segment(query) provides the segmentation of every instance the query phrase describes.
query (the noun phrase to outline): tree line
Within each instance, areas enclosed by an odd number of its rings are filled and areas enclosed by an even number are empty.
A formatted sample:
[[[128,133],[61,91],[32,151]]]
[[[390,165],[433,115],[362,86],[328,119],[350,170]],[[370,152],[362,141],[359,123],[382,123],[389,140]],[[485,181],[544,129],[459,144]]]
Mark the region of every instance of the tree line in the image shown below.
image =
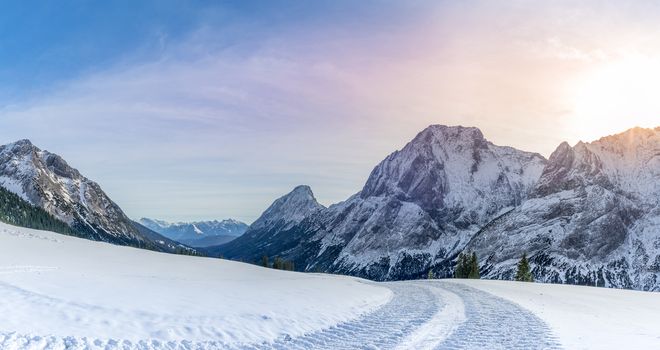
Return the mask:
[[[33,205],[14,193],[1,186],[0,187],[0,221],[11,225],[39,230],[49,231],[72,236],[89,239],[94,238],[88,228],[79,227],[73,228],[66,223],[58,219],[40,207]],[[127,245],[149,250],[160,251],[159,247],[151,242],[144,241],[128,242]],[[180,246],[175,249],[173,253],[183,255],[205,256],[191,248]]]
[[[274,258],[272,263],[269,262],[269,258],[267,255],[264,255],[261,262],[261,266],[266,267],[270,267],[274,269],[293,271],[295,270],[295,265],[293,261],[283,259],[277,256]]]
[[[17,195],[0,186],[0,221],[11,225],[40,230],[45,230],[68,235],[79,236],[80,234],[72,229],[70,226],[54,217],[43,209],[32,205]]]
[[[476,253],[464,251],[459,254],[456,261],[456,265],[454,271],[454,278],[476,279],[480,279],[480,271],[478,258]],[[529,282],[533,282],[534,280],[526,253],[523,254],[517,265],[517,270],[514,278],[516,281]],[[436,277],[430,268],[427,275],[427,279],[433,279]]]

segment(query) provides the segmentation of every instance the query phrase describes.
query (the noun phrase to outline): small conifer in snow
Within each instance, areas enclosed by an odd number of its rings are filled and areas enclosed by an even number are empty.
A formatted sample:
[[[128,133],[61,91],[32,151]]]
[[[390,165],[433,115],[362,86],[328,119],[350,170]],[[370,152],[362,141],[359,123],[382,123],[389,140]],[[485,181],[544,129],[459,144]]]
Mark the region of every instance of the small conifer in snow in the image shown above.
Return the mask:
[[[515,278],[516,281],[531,282],[533,282],[533,278],[530,269],[529,263],[526,256],[525,252],[522,257],[517,266],[517,272]]]

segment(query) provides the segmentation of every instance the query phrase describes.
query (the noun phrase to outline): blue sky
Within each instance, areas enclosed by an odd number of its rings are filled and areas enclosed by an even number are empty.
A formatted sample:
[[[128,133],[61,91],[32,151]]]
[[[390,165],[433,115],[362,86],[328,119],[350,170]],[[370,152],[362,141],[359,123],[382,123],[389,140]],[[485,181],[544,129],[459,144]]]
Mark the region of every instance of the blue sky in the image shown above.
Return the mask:
[[[340,32],[342,26],[374,30],[383,25],[380,21],[383,17],[402,17],[403,13],[394,13],[404,6],[388,1],[380,2],[391,6],[383,8],[370,0],[346,6],[349,2],[319,1],[312,2],[298,1],[115,1],[105,2],[64,0],[55,2],[27,1],[4,2],[0,15],[0,67],[0,80],[11,83],[2,85],[3,98],[22,98],[28,93],[42,92],[53,84],[120,63],[154,60],[167,53],[168,47],[188,38],[197,31],[205,30],[214,34],[203,43],[205,53],[229,48],[244,53],[257,47],[265,40],[304,32],[307,27],[314,30],[333,28]],[[372,21],[374,9],[378,12],[379,21]]]
[[[658,89],[658,5],[650,1],[621,4],[609,1],[573,3],[560,1],[542,5],[517,0],[504,4],[485,1],[440,2],[436,1],[207,1],[68,1],[48,2],[4,1],[0,21],[0,144],[27,137],[40,147],[60,154],[89,178],[96,180],[134,219],[143,216],[174,220],[193,220],[231,217],[251,222],[275,199],[299,184],[310,184],[323,204],[338,202],[359,191],[373,166],[429,124],[477,125],[491,141],[548,155],[561,141],[589,140],[636,125],[652,126],[660,107],[653,96]],[[617,105],[601,104],[616,95]]]

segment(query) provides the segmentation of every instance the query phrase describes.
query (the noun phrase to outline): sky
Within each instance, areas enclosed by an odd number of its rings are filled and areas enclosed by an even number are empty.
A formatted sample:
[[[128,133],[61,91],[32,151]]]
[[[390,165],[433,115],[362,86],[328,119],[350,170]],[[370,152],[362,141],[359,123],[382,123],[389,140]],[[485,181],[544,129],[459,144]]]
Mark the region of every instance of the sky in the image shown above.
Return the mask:
[[[37,146],[63,156],[70,164],[95,181],[133,218],[147,217],[178,221],[231,218],[252,222],[275,199],[300,184],[310,185],[321,203],[327,205],[344,200],[360,190],[374,166],[430,124],[477,126],[491,142],[548,155],[562,142],[590,141],[637,126],[660,126],[660,23],[660,3],[653,1],[504,1],[223,1],[120,1],[104,2],[66,1],[6,1],[0,12],[0,145],[28,137]]]

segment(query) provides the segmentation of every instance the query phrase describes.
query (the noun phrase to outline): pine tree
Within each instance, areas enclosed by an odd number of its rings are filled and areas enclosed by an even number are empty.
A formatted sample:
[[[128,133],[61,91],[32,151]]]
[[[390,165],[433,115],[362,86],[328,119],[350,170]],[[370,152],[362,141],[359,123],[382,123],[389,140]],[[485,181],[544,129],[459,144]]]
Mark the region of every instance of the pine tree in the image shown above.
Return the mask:
[[[435,277],[432,270],[429,270],[428,272],[427,279],[435,279]]]
[[[283,268],[285,270],[290,271],[294,271],[294,265],[293,261],[285,260],[284,259]]]
[[[476,253],[474,251],[470,259],[470,269],[468,274],[468,278],[473,279],[478,279],[480,278],[479,265]]]
[[[269,267],[269,259],[267,255],[263,255],[262,257],[262,261],[261,265],[264,267]]]
[[[469,255],[465,252],[461,252],[458,256],[454,274],[455,278],[467,278],[469,277],[470,269],[470,259]]]
[[[0,186],[0,222],[4,222],[13,225],[41,230],[45,230],[75,236],[83,236],[81,233],[75,230],[65,223],[56,218],[41,208],[33,205],[22,199],[22,198]]]
[[[533,277],[531,273],[529,264],[526,255],[526,253],[523,253],[523,255],[517,266],[517,272],[515,278],[516,281],[531,282],[533,282]]]

